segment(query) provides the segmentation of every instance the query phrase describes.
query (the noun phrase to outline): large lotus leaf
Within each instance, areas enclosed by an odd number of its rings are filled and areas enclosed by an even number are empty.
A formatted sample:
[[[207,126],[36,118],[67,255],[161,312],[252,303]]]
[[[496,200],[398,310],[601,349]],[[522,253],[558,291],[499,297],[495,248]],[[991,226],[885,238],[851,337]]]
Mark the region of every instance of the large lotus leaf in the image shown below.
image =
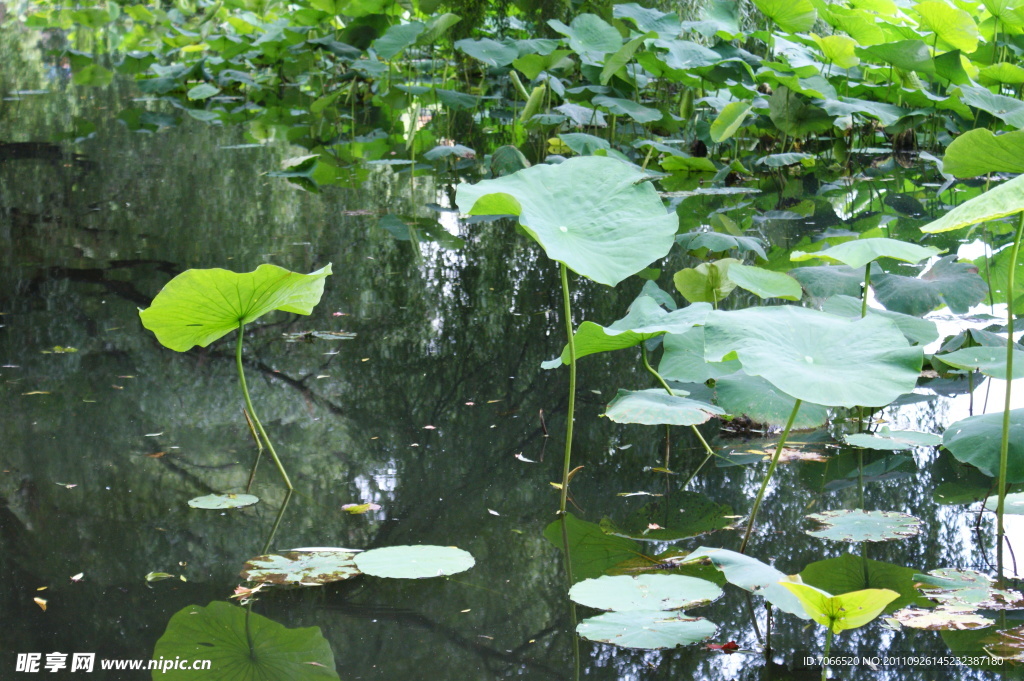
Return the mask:
[[[803,137],[810,134],[823,132],[833,127],[833,117],[821,108],[810,103],[806,98],[784,86],[779,86],[769,99],[769,117],[778,129],[787,134],[797,137]]]
[[[712,308],[708,303],[698,303],[667,313],[652,296],[642,295],[632,303],[626,316],[606,327],[587,321],[581,323],[574,335],[575,350],[577,359],[592,354],[636,346],[646,340],[666,333],[681,334],[702,323]],[[562,364],[569,364],[569,350],[567,345],[561,355]]]
[[[629,514],[620,526],[615,526],[608,519],[601,522],[602,529],[609,534],[645,541],[673,542],[729,527],[735,521],[731,507],[717,503],[701,493],[679,490],[653,500]]]
[[[423,23],[413,21],[413,22],[395,24],[389,27],[385,33],[374,41],[372,45],[378,56],[385,60],[390,60],[408,47],[416,43],[419,36],[427,28]]]
[[[958,350],[954,352],[942,355],[936,355],[936,359],[940,360],[944,363],[957,368],[979,371],[985,375],[1004,380],[1007,378],[1006,348],[988,347],[972,347]],[[1024,378],[1024,352],[1017,350],[1013,350],[1013,379]]]
[[[784,392],[798,399],[827,406],[883,406],[914,389],[924,358],[920,348],[912,348],[892,322],[876,317],[853,320],[794,306],[782,306],[709,313],[705,325],[705,358],[709,361],[738,358],[746,373],[763,377]]]
[[[1000,452],[1003,412],[972,416],[949,425],[943,436],[943,446],[950,451],[957,460],[974,466],[989,477],[997,477],[999,472]],[[1010,410],[1010,423],[1008,464],[1006,480],[1011,483],[1024,482],[1024,409]]]
[[[973,306],[983,301],[989,288],[978,273],[978,267],[969,262],[957,262],[957,255],[951,255],[938,259],[929,270],[916,277],[883,273],[873,277],[871,284],[877,300],[889,310],[916,316],[923,315],[945,304],[954,314],[965,314]]]
[[[1004,499],[1004,514],[1019,515],[1024,515],[1024,491],[1019,493],[1007,494]],[[998,495],[994,495],[987,498],[985,502],[985,508],[990,511],[996,511],[998,503]]]
[[[973,17],[965,11],[940,0],[925,0],[914,6],[921,18],[919,28],[935,33],[939,39],[954,49],[958,49],[967,54],[974,52],[977,48],[979,37],[978,28]]]
[[[576,16],[568,26],[562,22],[554,19],[548,21],[548,25],[556,31],[569,38],[569,46],[587,62],[591,63],[603,58],[605,54],[617,52],[623,43],[622,37],[615,28],[596,15],[585,13]]]
[[[331,264],[306,276],[269,264],[262,264],[253,272],[237,273],[222,269],[190,269],[176,276],[157,294],[149,308],[139,311],[143,326],[153,332],[164,346],[180,352],[186,351],[197,345],[204,347],[242,325],[252,321],[273,310],[309,315],[320,300],[323,293],[325,277],[331,274]]]
[[[319,585],[352,578],[359,575],[361,571],[354,562],[355,553],[347,551],[292,551],[255,557],[246,562],[240,576],[248,581],[268,583],[278,585]]]
[[[724,107],[710,127],[710,136],[714,142],[719,143],[731,138],[741,127],[752,107],[752,102],[736,101],[728,104]]]
[[[893,614],[887,621],[896,623],[902,626],[911,628],[936,631],[951,630],[955,631],[986,628],[994,625],[995,621],[979,615],[974,608],[958,608],[946,606],[941,606],[931,610],[927,610],[915,608],[905,608]]]
[[[875,433],[863,433],[851,434],[844,437],[847,444],[858,447],[888,451],[897,451],[911,449],[919,447],[933,447],[942,443],[942,437],[936,434],[913,431],[893,431],[885,426]]]
[[[702,383],[710,379],[717,379],[736,372],[741,368],[737,360],[722,362],[707,362],[704,358],[704,329],[700,325],[682,334],[669,334],[664,337],[662,358],[657,371],[666,379],[690,383]]]
[[[984,85],[991,85],[993,84],[1017,86],[1024,83],[1024,69],[1016,64],[1008,62],[1000,62],[981,68],[979,72],[979,80]]]
[[[763,242],[758,237],[738,236],[713,232],[702,232],[698,231],[681,234],[676,237],[676,242],[682,250],[694,253],[701,254],[701,249],[707,249],[707,252],[722,252],[735,249],[741,252],[750,251],[754,253],[762,260],[768,259]]]
[[[812,619],[822,625],[831,628],[834,633],[861,627],[875,619],[899,594],[887,589],[865,589],[835,596],[807,584],[786,581],[781,584],[796,596]]]
[[[508,66],[519,56],[519,52],[514,44],[498,42],[488,38],[478,40],[464,39],[455,42],[454,47],[468,55],[491,66],[498,67]]]
[[[948,568],[932,569],[928,574],[915,575],[921,592],[930,599],[949,607],[968,607],[987,610],[1014,609],[1021,607],[1022,595],[1016,591],[996,588],[994,580],[987,575],[971,570]]]
[[[677,290],[690,302],[716,303],[724,299],[735,289],[737,284],[729,278],[728,271],[731,266],[741,264],[738,260],[731,258],[726,258],[708,263],[701,263],[695,268],[687,268],[676,272],[673,277],[673,282]]]
[[[217,510],[245,507],[258,503],[259,498],[253,495],[247,494],[211,494],[189,500],[188,504],[191,508]]]
[[[968,105],[985,111],[1000,119],[1006,124],[1015,128],[1024,127],[1024,102],[1004,95],[996,94],[984,87],[961,86],[962,101]]]
[[[164,669],[153,672],[153,678],[171,681],[192,681],[199,677],[213,681],[338,681],[332,649],[318,627],[290,629],[261,615],[228,603],[215,601],[204,607],[191,605],[173,614],[164,633],[157,641],[152,656],[154,660],[198,659],[210,661],[210,671],[198,673],[190,669]]]
[[[455,547],[427,545],[412,545],[410,546],[394,546],[374,549],[355,555],[355,565],[366,574],[386,578],[421,579],[454,574],[468,570],[475,565],[475,560],[471,554]]]
[[[869,263],[880,258],[891,258],[911,263],[916,263],[934,256],[941,252],[938,248],[921,246],[916,244],[889,238],[865,238],[845,242],[823,250],[812,252],[794,251],[790,256],[792,261],[801,261],[817,258],[846,265],[852,268],[862,268]]]
[[[625,18],[633,21],[641,32],[645,33],[653,31],[660,34],[664,33],[674,36],[680,32],[680,19],[675,13],[665,13],[653,8],[647,8],[635,3],[613,4],[612,9],[613,17],[619,19]]]
[[[828,298],[839,295],[854,297],[860,297],[865,276],[864,268],[852,268],[845,266],[831,266],[827,265],[802,267],[789,271],[789,274],[799,281],[809,296],[820,298]],[[872,263],[872,275],[881,271],[876,264]]]
[[[982,3],[989,13],[996,17],[1003,23],[1013,26],[1024,26],[1024,4],[1019,0],[982,0]]]
[[[857,55],[869,62],[883,61],[902,71],[914,71],[927,74],[934,71],[934,65],[929,47],[922,41],[917,39],[879,44],[856,49]]]
[[[797,301],[802,297],[803,291],[800,283],[792,277],[786,274],[752,266],[736,263],[728,268],[728,278],[738,286],[757,295],[763,299],[776,298]]]
[[[753,0],[756,7],[767,17],[784,31],[795,33],[810,31],[817,19],[817,12],[809,0]]]
[[[879,561],[848,553],[838,557],[826,559],[809,564],[801,571],[800,576],[804,583],[834,594],[842,594],[867,588],[888,589],[898,593],[900,597],[885,608],[892,611],[913,603],[923,604],[927,605],[927,600],[920,595],[915,587],[917,571],[912,568]]]
[[[615,423],[631,423],[647,425],[672,425],[691,426],[705,423],[713,417],[724,415],[725,411],[719,407],[677,395],[671,395],[662,389],[651,389],[636,391],[620,389],[614,399],[610,402],[604,415]]]
[[[608,611],[668,611],[681,610],[708,604],[718,599],[722,594],[722,589],[714,583],[701,579],[678,575],[643,574],[635,577],[625,576],[604,576],[579,582],[570,589],[569,596],[575,602],[585,606]]]
[[[822,529],[806,532],[810,535],[835,541],[854,542],[868,541],[875,542],[899,540],[917,535],[920,531],[921,521],[910,515],[889,511],[866,511],[861,509],[829,511],[805,516],[823,525]]]
[[[663,113],[657,109],[644,106],[630,100],[600,95],[591,99],[594,105],[605,107],[611,114],[628,116],[640,124],[649,123],[661,120]]]
[[[868,307],[868,316],[877,315],[891,320],[911,343],[923,345],[928,345],[939,338],[938,328],[934,321],[887,310],[878,309]],[[862,308],[861,300],[848,296],[839,295],[827,299],[822,306],[822,311],[850,318],[857,318],[861,316]]]
[[[685,558],[689,562],[696,560],[708,560],[723,572],[727,581],[734,585],[763,597],[781,610],[803,619],[810,619],[799,600],[789,591],[782,586],[780,582],[789,581],[788,577],[780,571],[754,558],[732,551],[718,548],[700,547]]]
[[[741,371],[719,378],[715,386],[717,402],[727,413],[736,416],[745,416],[755,423],[778,427],[785,427],[795,405],[795,399],[777,388],[760,376],[752,376]],[[792,426],[799,430],[815,428],[827,422],[828,409],[818,404],[803,402]]]
[[[613,286],[667,254],[673,243],[678,221],[675,213],[668,214],[657,192],[649,182],[642,181],[648,176],[636,167],[607,157],[577,157],[556,165],[538,165],[501,178],[485,180],[474,185],[462,184],[458,187],[456,202],[464,213],[478,215],[518,214],[520,224],[545,250],[549,257],[564,263],[573,270],[598,282]]]
[[[583,620],[577,627],[577,634],[586,639],[625,647],[654,650],[698,643],[712,636],[717,630],[717,626],[708,620],[701,618],[689,618],[662,611],[629,611],[625,612],[611,612]]]
[[[566,513],[563,520],[557,520],[549,524],[544,531],[544,536],[553,546],[563,549],[563,523],[568,542],[569,554],[574,581],[603,576],[605,572],[618,565],[642,555],[639,542],[605,533],[599,525],[576,518],[572,513]]]
[[[1015,131],[998,135],[985,128],[976,128],[957,137],[946,149],[942,162],[943,172],[961,178],[968,178],[995,172],[1024,173],[1024,131]]]

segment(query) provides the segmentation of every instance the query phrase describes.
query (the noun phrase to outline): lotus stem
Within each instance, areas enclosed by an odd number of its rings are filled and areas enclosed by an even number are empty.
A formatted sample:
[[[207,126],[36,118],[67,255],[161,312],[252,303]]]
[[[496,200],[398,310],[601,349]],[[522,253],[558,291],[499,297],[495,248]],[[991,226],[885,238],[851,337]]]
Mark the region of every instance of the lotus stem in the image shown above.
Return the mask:
[[[821,677],[822,681],[827,681],[827,671],[828,667],[827,662],[830,652],[833,635],[833,631],[832,627],[833,621],[830,617],[829,625],[827,629],[823,660],[822,661],[822,670]]]
[[[243,367],[242,354],[244,335],[244,323],[239,323],[238,334],[236,348],[236,363],[241,387],[247,411],[258,431],[289,491],[295,490],[265,430],[254,409],[248,389]]]
[[[797,399],[780,439],[768,470],[766,473],[750,514],[745,534],[739,549],[739,553],[744,553],[754,527],[757,514],[768,485],[777,465],[790,431],[803,400]]]
[[[997,509],[997,567],[999,579],[1002,580],[1004,567],[1003,554],[1004,525],[1003,521],[1006,491],[1006,480],[1008,464],[1008,455],[1011,401],[1011,392],[1013,372],[1014,328],[1013,297],[1015,282],[1015,273],[1024,227],[1024,213],[1021,214],[1010,256],[1010,264],[1008,268],[1006,296],[1007,312],[1006,383],[1005,389],[1000,456]]]
[[[865,266],[865,276],[862,295],[861,310],[861,318],[865,318],[867,314],[868,302],[868,298],[870,287],[871,262]]]
[[[564,263],[560,263],[560,276],[563,295],[564,313],[567,336],[567,344],[569,351],[569,360],[570,374],[564,457],[562,483],[560,493],[559,515],[563,517],[566,514],[573,433],[576,386],[576,357],[571,310],[570,294],[568,280],[567,267]]]

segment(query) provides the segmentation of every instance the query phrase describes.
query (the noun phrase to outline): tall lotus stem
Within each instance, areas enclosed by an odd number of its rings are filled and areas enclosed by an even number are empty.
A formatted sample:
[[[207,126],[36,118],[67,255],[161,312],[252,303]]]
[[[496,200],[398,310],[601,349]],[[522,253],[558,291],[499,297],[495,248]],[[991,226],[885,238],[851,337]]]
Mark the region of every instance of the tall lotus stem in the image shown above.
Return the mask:
[[[248,389],[243,368],[242,353],[244,334],[244,323],[240,322],[236,347],[236,364],[240,383],[246,407],[249,415],[256,427],[266,447],[270,453],[289,491],[293,490],[294,488],[265,430],[254,409]]]
[[[1011,251],[1010,264],[1008,268],[1006,296],[1007,313],[1006,385],[1005,390],[999,472],[997,513],[997,568],[1000,581],[1003,576],[1003,553],[1004,531],[1003,519],[1006,491],[1006,480],[1008,461],[1012,378],[1013,374],[1014,319],[1013,308],[1013,295],[1015,283],[1015,273],[1024,227],[1024,213],[1021,213],[1018,227]]]
[[[569,357],[570,376],[563,470],[560,498],[559,514],[564,517],[567,505],[574,418],[576,387],[576,354],[575,350],[567,267],[564,263],[560,263],[560,271]]]
[[[739,553],[744,553],[754,527],[757,514],[771,478],[777,466],[786,441],[803,400],[797,399],[779,442],[754,503],[748,519],[747,528],[739,549]]]

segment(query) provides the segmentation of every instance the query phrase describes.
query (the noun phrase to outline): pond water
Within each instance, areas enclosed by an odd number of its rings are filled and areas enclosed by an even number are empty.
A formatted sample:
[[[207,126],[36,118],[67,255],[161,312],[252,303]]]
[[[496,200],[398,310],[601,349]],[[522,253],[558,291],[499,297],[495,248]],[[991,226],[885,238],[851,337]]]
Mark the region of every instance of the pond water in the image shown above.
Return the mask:
[[[414,177],[377,166],[351,185],[310,194],[265,173],[296,152],[285,145],[250,146],[239,129],[189,121],[148,134],[129,131],[114,115],[139,103],[131,82],[116,80],[108,88],[76,88],[35,49],[32,33],[0,36],[0,60],[10,65],[0,117],[0,542],[0,679],[29,677],[13,671],[17,653],[96,653],[97,659],[149,659],[175,612],[230,599],[245,561],[263,553],[310,546],[365,548],[418,544],[458,546],[475,556],[475,568],[443,579],[402,580],[362,577],[315,588],[280,589],[261,594],[253,611],[290,628],[318,627],[331,649],[341,679],[677,679],[819,678],[819,667],[804,660],[824,650],[824,629],[781,613],[772,618],[770,655],[760,654],[769,618],[763,601],[734,590],[699,613],[719,626],[710,643],[736,642],[743,652],[729,654],[696,646],[660,651],[633,650],[574,638],[572,618],[594,614],[569,604],[562,552],[543,535],[556,516],[566,398],[566,370],[540,370],[564,345],[558,270],[506,222],[461,221],[451,212],[452,174]],[[858,486],[856,450],[839,448],[820,430],[795,435],[795,440],[830,460],[787,463],[774,478],[749,552],[790,575],[817,561],[849,555],[923,572],[942,567],[990,571],[993,521],[967,502],[988,492],[991,481],[930,446],[899,455],[862,454],[875,473]],[[241,411],[231,338],[181,355],[164,348],[140,325],[138,313],[173,275],[190,268],[221,267],[246,272],[267,261],[303,273],[333,263],[322,301],[309,318],[277,313],[249,327],[245,340],[249,386],[297,488],[288,501],[271,463],[263,461],[253,488],[261,504],[228,512],[192,510],[187,500],[210,493],[244,491],[255,452]],[[581,520],[622,522],[655,497],[621,495],[675,491],[704,457],[699,442],[684,428],[671,429],[671,475],[651,469],[664,465],[664,428],[618,425],[600,416],[618,388],[653,387],[634,350],[581,359],[573,465],[585,466],[573,481],[571,512]],[[909,235],[936,206],[934,179],[891,163],[865,174],[844,198],[814,199],[837,208],[828,218],[770,214],[757,224],[775,252],[786,252],[806,234],[886,222]],[[924,520],[920,534],[898,542],[847,546],[806,535],[808,513],[858,507],[906,512]],[[979,381],[972,402],[966,379],[935,381],[876,415],[893,428],[938,432],[984,402],[989,385]],[[837,636],[834,654],[935,655],[980,650],[979,632],[894,631],[875,624]],[[721,461],[704,469],[686,488],[739,516],[748,512],[765,467]],[[614,290],[574,280],[576,319],[607,324],[621,317],[644,283],[636,278]],[[833,668],[837,678],[994,678],[1000,671],[896,663]],[[432,218],[465,245],[400,240],[377,224],[385,214]],[[771,445],[757,433],[728,433],[715,420],[700,429],[716,450],[748,455]],[[785,177],[768,203],[790,206],[828,194],[821,179]],[[637,555],[706,545],[736,549],[741,533],[728,529],[672,544],[635,544]],[[287,342],[285,334],[316,330],[353,332],[352,340]],[[96,126],[88,140],[52,142],[82,118]],[[96,678],[150,678],[151,671],[97,671]],[[380,507],[354,516],[341,507],[354,503]],[[719,205],[697,196],[694,215]],[[986,397],[993,406],[1002,401],[997,384]]]

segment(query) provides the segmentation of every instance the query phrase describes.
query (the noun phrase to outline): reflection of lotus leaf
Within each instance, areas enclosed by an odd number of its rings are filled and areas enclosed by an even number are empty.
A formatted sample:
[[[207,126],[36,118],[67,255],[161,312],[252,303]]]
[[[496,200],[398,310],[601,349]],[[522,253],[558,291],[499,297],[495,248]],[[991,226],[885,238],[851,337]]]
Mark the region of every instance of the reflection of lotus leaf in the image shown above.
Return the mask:
[[[875,433],[861,433],[848,435],[844,438],[847,443],[853,446],[879,450],[896,451],[910,449],[917,447],[931,447],[941,444],[942,439],[939,435],[914,431],[892,431],[885,427]]]
[[[241,578],[251,581],[282,585],[318,585],[351,578],[359,575],[360,571],[353,561],[355,553],[344,551],[322,551],[300,552],[293,551],[280,554],[275,554],[260,556],[247,561],[241,574]]]
[[[265,617],[229,603],[215,601],[204,607],[191,605],[176,613],[171,619],[165,632],[157,642],[152,656],[154,660],[172,662],[179,659],[210,660],[210,669],[200,672],[189,669],[167,669],[153,672],[153,678],[170,681],[252,681],[338,681],[332,649],[317,627],[290,629]]]
[[[193,508],[202,509],[213,509],[218,510],[244,507],[258,503],[259,498],[253,495],[245,494],[211,494],[205,496],[194,498],[188,501],[188,505]]]
[[[624,576],[604,576],[579,582],[570,589],[569,595],[572,600],[582,605],[602,610],[622,611],[651,610],[669,611],[686,609],[710,603],[722,595],[722,590],[717,584],[701,579],[678,575],[645,574],[636,577]]]
[[[910,515],[889,511],[866,511],[859,509],[849,510],[827,511],[817,514],[811,514],[806,517],[824,525],[822,529],[806,532],[812,536],[838,541],[853,542],[869,541],[876,542],[904,539],[920,533],[921,521]]]
[[[577,634],[586,639],[625,647],[645,649],[661,649],[697,643],[706,639],[713,635],[717,629],[716,625],[706,619],[681,617],[662,611],[627,611],[625,612],[611,612],[583,620],[577,627]]]
[[[359,570],[369,575],[392,578],[418,579],[455,574],[469,569],[475,565],[474,557],[466,551],[453,547],[425,545],[387,547],[370,550],[356,556],[355,564]]]

